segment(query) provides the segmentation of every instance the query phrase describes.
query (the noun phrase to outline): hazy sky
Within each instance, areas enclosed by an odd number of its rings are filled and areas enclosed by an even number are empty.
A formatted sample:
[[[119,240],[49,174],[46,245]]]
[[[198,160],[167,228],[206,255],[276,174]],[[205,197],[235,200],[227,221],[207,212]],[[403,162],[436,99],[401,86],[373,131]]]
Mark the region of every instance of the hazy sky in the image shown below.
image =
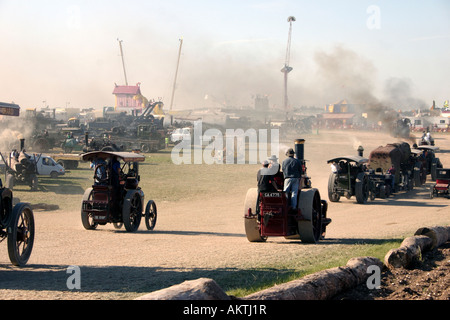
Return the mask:
[[[342,99],[363,100],[362,96],[399,104],[431,104],[434,99],[439,107],[450,97],[450,0],[416,0],[331,0],[327,1],[279,0],[256,1],[252,0],[163,0],[107,0],[0,0],[0,101],[17,103],[24,108],[33,107],[98,107],[114,105],[113,84],[125,84],[118,41],[122,39],[128,82],[132,86],[140,81],[142,94],[149,99],[163,98],[167,110],[170,103],[180,40],[183,36],[183,47],[173,109],[216,106],[224,102],[232,106],[252,105],[255,95],[269,94],[271,106],[282,105],[283,75],[280,71],[284,64],[289,27],[288,16],[294,16],[290,64],[293,68],[288,81],[290,103],[295,106],[306,105],[322,106]]]

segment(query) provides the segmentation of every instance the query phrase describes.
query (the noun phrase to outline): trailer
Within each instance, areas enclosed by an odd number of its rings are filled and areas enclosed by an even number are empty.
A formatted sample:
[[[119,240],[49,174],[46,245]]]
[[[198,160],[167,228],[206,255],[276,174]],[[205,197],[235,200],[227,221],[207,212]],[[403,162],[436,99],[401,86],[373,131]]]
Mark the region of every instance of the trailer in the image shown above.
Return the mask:
[[[121,137],[113,138],[115,144],[121,147],[122,151],[128,151],[139,150],[145,153],[152,152],[156,152],[165,148],[165,130],[160,129],[155,131],[155,128],[150,125],[138,125],[136,134],[134,136],[126,137]]]
[[[55,161],[56,163],[60,165],[65,169],[69,170],[73,169],[77,169],[79,165],[79,162],[82,161],[82,157],[81,159],[82,154],[49,154]]]
[[[152,152],[156,152],[165,148],[165,130],[161,129],[157,129],[151,125],[138,125],[136,131],[132,133],[114,135],[114,133],[108,134],[103,134],[103,137],[93,137],[89,139],[89,132],[85,132],[85,148],[83,148],[83,152],[103,151],[109,151],[120,152],[140,150],[140,151],[145,153]]]

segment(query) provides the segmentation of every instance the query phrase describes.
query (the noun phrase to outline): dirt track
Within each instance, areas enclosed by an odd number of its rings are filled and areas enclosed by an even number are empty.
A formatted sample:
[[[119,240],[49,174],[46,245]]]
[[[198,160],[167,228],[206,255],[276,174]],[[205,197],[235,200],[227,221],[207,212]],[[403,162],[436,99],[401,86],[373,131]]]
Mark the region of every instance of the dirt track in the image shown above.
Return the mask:
[[[340,203],[329,203],[329,216],[333,221],[328,228],[326,240],[317,245],[305,245],[279,238],[271,238],[265,244],[249,243],[245,236],[243,220],[243,205],[246,189],[254,186],[236,186],[236,193],[223,195],[205,195],[203,200],[157,203],[159,214],[155,232],[147,232],[143,224],[137,233],[129,234],[122,230],[117,231],[110,225],[91,231],[85,231],[81,225],[79,209],[45,212],[35,211],[36,229],[35,246],[27,266],[21,269],[12,267],[9,262],[5,244],[0,244],[0,299],[132,299],[149,292],[191,279],[214,276],[219,278],[223,275],[259,266],[270,265],[270,260],[283,258],[287,260],[309,258],[318,252],[331,251],[348,244],[409,235],[422,226],[445,225],[450,224],[449,199],[443,198],[428,199],[428,188],[419,188],[409,193],[398,193],[395,197],[384,200],[378,199],[365,205],[358,205],[354,199],[341,199]],[[393,138],[382,134],[357,133],[358,139],[353,132],[344,140],[322,140],[322,134],[306,136],[305,156],[308,160],[308,172],[312,177],[313,186],[319,189],[323,199],[327,199],[327,184],[330,168],[325,161],[334,156],[356,153],[356,146],[363,144],[368,156],[368,152],[378,146],[393,142]],[[71,264],[81,267],[81,290],[69,290],[65,284],[69,275],[66,271]],[[439,154],[442,163],[450,167],[450,136],[436,137],[436,143],[444,152]],[[227,182],[228,186],[235,183]]]

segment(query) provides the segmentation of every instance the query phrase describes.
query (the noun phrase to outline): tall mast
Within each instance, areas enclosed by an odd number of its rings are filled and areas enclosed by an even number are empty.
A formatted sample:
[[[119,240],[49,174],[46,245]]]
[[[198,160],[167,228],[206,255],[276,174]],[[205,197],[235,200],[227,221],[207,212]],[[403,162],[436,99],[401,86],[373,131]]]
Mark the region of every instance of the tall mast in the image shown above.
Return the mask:
[[[173,86],[171,101],[170,107],[170,111],[172,111],[172,109],[174,98],[176,86],[176,84],[178,72],[180,60],[182,47],[183,43],[183,38],[181,38],[180,41],[179,51],[178,55],[177,64],[174,81]]]
[[[288,104],[287,84],[288,80],[288,73],[290,73],[293,69],[290,65],[289,67],[290,61],[290,53],[291,43],[292,23],[294,21],[296,21],[295,17],[291,16],[289,16],[287,20],[289,22],[290,26],[289,30],[287,47],[286,52],[285,64],[283,68],[281,70],[282,73],[284,73],[284,104],[285,112],[287,112]]]
[[[117,39],[119,43],[121,55],[123,68],[125,79],[125,83],[127,87],[128,85],[128,84],[126,72],[124,58],[123,52],[122,45],[123,40],[121,40]]]

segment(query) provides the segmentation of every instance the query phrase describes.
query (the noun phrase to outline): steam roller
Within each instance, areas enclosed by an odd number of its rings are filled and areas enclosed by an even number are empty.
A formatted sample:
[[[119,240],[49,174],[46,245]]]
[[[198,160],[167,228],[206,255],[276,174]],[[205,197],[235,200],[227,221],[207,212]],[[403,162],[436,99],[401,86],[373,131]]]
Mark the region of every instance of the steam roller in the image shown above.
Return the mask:
[[[328,206],[327,201],[321,199],[319,190],[311,187],[311,181],[307,174],[304,156],[305,139],[297,139],[295,142],[295,156],[301,163],[301,177],[299,180],[299,187],[297,207],[293,208],[288,194],[284,192],[258,192],[258,188],[250,188],[247,192],[244,204],[244,212],[245,230],[248,241],[253,242],[264,242],[270,237],[284,237],[290,240],[299,240],[304,243],[316,243],[325,238],[326,232],[326,227],[331,223],[331,219],[327,217],[327,210]]]

